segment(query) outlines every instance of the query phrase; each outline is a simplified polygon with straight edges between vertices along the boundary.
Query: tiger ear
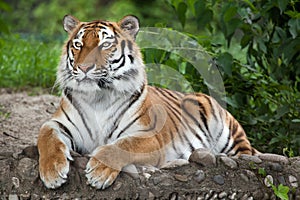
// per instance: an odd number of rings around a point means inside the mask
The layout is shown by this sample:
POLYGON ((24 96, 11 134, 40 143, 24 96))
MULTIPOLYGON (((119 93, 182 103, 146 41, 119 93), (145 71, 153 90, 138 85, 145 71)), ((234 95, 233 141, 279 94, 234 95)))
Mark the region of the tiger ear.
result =
POLYGON ((69 33, 69 34, 73 32, 73 31, 80 22, 78 19, 70 15, 65 15, 63 19, 63 26, 65 31, 69 33))
POLYGON ((139 30, 139 22, 138 18, 132 15, 127 15, 129 16, 126 16, 122 19, 121 19, 119 23, 118 23, 122 30, 123 30, 128 33, 128 34, 132 36, 132 37, 134 40, 139 30))

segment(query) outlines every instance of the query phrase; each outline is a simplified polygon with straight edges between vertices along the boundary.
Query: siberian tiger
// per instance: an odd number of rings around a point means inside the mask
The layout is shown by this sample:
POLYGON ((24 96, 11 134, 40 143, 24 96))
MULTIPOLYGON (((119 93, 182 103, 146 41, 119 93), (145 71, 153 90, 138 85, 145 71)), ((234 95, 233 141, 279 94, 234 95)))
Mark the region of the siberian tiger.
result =
POLYGON ((90 22, 81 22, 73 16, 68 15, 63 18, 64 29, 68 32, 69 38, 64 47, 57 73, 57 80, 61 87, 62 93, 60 104, 52 119, 42 125, 38 139, 39 163, 39 172, 42 180, 47 188, 57 188, 65 182, 69 171, 69 161, 73 161, 69 151, 75 151, 84 154, 89 154, 90 159, 86 167, 86 175, 88 184, 98 189, 105 189, 113 183, 122 169, 131 164, 160 166, 170 161, 181 158, 188 159, 191 153, 198 148, 208 148, 214 153, 225 153, 229 155, 256 154, 257 152, 250 144, 242 127, 232 115, 224 109, 211 97, 202 93, 190 94, 185 94, 174 91, 148 86, 142 57, 139 49, 135 42, 135 38, 139 30, 139 20, 133 16, 126 16, 118 22, 114 22, 98 20, 90 22))

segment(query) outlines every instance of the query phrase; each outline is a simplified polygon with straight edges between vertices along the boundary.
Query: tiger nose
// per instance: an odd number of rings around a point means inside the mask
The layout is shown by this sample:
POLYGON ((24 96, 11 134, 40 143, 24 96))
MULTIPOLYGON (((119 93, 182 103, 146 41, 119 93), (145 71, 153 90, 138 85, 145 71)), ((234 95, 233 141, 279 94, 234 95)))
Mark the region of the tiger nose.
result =
POLYGON ((94 68, 94 64, 92 65, 79 65, 78 68, 82 71, 86 73, 87 72, 94 68))

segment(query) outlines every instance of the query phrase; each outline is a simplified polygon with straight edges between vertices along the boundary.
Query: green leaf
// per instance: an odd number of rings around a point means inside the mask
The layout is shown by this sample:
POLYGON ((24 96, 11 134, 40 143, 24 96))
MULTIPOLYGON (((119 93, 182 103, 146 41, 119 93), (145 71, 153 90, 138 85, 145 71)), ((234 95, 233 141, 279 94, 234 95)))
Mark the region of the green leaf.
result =
POLYGON ((288 21, 289 31, 293 37, 294 40, 299 34, 300 32, 300 19, 291 19, 288 21))
POLYGON ((283 13, 287 6, 289 2, 289 0, 277 0, 278 6, 280 10, 281 14, 283 13))
POLYGON ((290 189, 288 186, 283 186, 285 185, 280 184, 276 190, 274 190, 275 195, 281 199, 283 200, 287 200, 289 199, 288 194, 288 193, 290 189))
POLYGON ((221 54, 220 54, 217 59, 217 63, 222 67, 224 71, 227 75, 232 76, 232 70, 233 60, 233 56, 230 54, 226 52, 221 54))
POLYGON ((252 39, 253 38, 252 35, 248 34, 244 34, 244 35, 241 40, 240 44, 242 48, 242 49, 246 47, 252 39))
POLYGON ((229 10, 228 8, 224 14, 224 20, 225 22, 229 22, 234 16, 236 16, 237 11, 237 7, 231 6, 233 7, 229 7, 229 10))
POLYGON ((266 172, 264 168, 259 168, 258 171, 258 173, 264 177, 266 176, 266 172))
POLYGON ((183 28, 185 26, 186 16, 187 7, 186 3, 182 2, 181 1, 178 5, 177 10, 177 15, 180 22, 183 28))
POLYGON ((263 38, 257 38, 257 40, 256 40, 258 44, 259 49, 262 51, 264 52, 262 53, 267 53, 267 48, 263 40, 261 39, 263 38))
POLYGON ((197 25, 198 29, 202 29, 209 23, 213 20, 213 11, 206 7, 205 1, 200 0, 200 1, 195 2, 194 7, 195 11, 196 11, 195 15, 197 20, 197 25))

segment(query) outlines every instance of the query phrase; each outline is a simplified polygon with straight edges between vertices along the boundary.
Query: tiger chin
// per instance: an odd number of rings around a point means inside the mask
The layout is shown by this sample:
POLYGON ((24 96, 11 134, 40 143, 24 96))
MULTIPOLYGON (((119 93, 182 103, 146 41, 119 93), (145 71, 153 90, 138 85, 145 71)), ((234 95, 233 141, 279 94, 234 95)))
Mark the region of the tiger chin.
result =
POLYGON ((91 157, 86 166, 87 183, 98 189, 105 189, 113 183, 122 169, 130 164, 141 165, 150 165, 158 167, 176 159, 187 159, 195 149, 206 148, 215 154, 222 153, 232 156, 238 156, 243 153, 252 155, 258 153, 250 144, 242 127, 229 112, 224 109, 211 97, 201 93, 189 94, 148 86, 144 65, 140 51, 135 42, 135 38, 139 30, 139 20, 133 16, 126 16, 118 22, 99 20, 88 22, 82 22, 70 15, 66 15, 63 20, 63 26, 69 37, 64 46, 57 73, 57 83, 61 86, 62 93, 60 104, 50 120, 44 123, 38 136, 39 168, 40 177, 47 188, 57 188, 66 182, 70 163, 73 159, 70 152, 75 151, 81 154, 87 154, 91 157))

